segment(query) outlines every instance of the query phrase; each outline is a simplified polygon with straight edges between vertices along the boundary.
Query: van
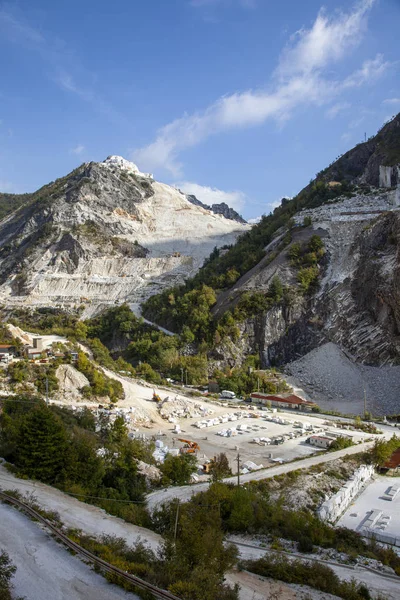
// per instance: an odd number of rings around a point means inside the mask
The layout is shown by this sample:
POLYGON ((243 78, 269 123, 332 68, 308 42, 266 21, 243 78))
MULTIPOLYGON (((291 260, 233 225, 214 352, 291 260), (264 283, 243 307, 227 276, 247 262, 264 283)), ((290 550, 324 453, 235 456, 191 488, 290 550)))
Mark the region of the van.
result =
POLYGON ((221 393, 221 398, 230 399, 235 399, 236 397, 235 393, 232 391, 227 390, 223 390, 221 393))

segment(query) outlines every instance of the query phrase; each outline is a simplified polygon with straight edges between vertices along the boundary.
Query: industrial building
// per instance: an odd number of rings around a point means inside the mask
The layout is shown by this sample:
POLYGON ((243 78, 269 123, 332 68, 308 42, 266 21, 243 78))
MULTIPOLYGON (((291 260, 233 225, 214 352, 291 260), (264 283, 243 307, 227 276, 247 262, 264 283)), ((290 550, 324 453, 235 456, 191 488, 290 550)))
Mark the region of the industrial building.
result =
POLYGON ((12 359, 15 355, 16 351, 15 347, 13 345, 5 344, 0 344, 0 362, 7 362, 12 359))
POLYGON ((334 440, 333 438, 325 436, 315 435, 308 438, 307 442, 316 447, 327 449, 328 448, 333 444, 334 440))
POLYGON ((292 394, 283 396, 271 395, 260 392, 253 392, 250 396, 252 400, 258 401, 262 404, 284 409, 288 409, 304 411, 310 411, 318 406, 315 402, 309 401, 292 394))

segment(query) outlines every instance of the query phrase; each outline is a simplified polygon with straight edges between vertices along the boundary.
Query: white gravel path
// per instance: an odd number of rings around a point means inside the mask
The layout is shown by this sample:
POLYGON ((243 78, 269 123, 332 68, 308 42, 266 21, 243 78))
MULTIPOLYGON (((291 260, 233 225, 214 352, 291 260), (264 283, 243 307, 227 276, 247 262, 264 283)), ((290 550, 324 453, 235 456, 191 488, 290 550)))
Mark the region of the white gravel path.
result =
POLYGON ((96 573, 76 556, 72 556, 65 548, 53 539, 35 523, 14 508, 0 504, 0 548, 6 550, 17 569, 13 582, 14 586, 13 597, 22 596, 29 600, 97 600, 138 600, 138 595, 128 593, 114 585, 109 584, 102 576, 96 573))
POLYGON ((87 504, 65 494, 56 489, 39 482, 22 480, 15 477, 6 470, 3 465, 0 465, 0 485, 3 490, 17 489, 22 493, 33 493, 42 507, 46 509, 56 511, 60 516, 61 520, 67 527, 80 529, 90 535, 98 536, 104 533, 125 538, 128 544, 133 544, 139 540, 154 549, 158 548, 161 539, 159 535, 147 529, 130 524, 116 517, 107 514, 103 509, 87 504))

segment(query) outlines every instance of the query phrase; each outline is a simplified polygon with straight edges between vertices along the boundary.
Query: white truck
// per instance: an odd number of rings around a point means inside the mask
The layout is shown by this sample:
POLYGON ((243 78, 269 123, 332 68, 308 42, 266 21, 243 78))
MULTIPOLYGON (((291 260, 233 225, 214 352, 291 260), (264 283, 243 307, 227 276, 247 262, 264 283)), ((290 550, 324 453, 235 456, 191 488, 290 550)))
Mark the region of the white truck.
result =
POLYGON ((235 399, 236 397, 235 393, 232 391, 227 390, 223 390, 221 393, 221 398, 228 399, 235 399))

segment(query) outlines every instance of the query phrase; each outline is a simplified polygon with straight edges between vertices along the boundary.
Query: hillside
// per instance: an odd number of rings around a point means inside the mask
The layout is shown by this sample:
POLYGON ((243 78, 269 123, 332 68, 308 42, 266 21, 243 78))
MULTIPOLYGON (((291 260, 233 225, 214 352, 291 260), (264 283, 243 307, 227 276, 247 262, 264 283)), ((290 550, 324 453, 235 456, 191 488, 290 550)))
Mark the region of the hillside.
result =
POLYGON ((67 307, 85 305, 88 312, 95 312, 100 305, 105 306, 125 301, 136 305, 153 293, 171 285, 183 282, 186 277, 194 275, 213 248, 232 244, 239 234, 247 230, 249 226, 192 204, 185 195, 174 188, 154 181, 151 175, 141 173, 134 164, 119 157, 109 157, 105 162, 83 164, 67 176, 50 183, 34 193, 21 196, 3 197, 3 213, 10 211, 0 223, 0 301, 9 305, 62 306, 67 307))
MULTIPOLYGON (((286 365, 329 343, 334 344, 354 365, 393 366, 394 382, 400 374, 400 317, 400 114, 364 144, 359 144, 323 171, 292 200, 283 199, 280 207, 245 234, 226 252, 214 251, 206 264, 185 286, 172 289, 151 298, 144 304, 144 315, 175 331, 181 331, 194 311, 186 309, 188 304, 207 290, 210 300, 208 317, 205 308, 201 315, 202 325, 191 324, 198 341, 204 340, 208 343, 210 364, 217 367, 240 365, 247 355, 259 354, 263 367, 286 365)), ((319 399, 332 400, 336 390, 325 381, 330 373, 321 373, 319 385, 313 385, 309 369, 306 378, 301 378, 301 369, 293 369, 307 391, 319 399)), ((397 410, 398 394, 390 383, 393 375, 385 373, 386 386, 379 384, 380 370, 371 373, 371 395, 385 389, 386 409, 397 410)), ((362 389, 351 394, 349 401, 360 401, 362 389)), ((340 362, 330 370, 337 368, 336 381, 340 376, 340 362)), ((361 381, 368 376, 361 372, 357 376, 361 381)))

